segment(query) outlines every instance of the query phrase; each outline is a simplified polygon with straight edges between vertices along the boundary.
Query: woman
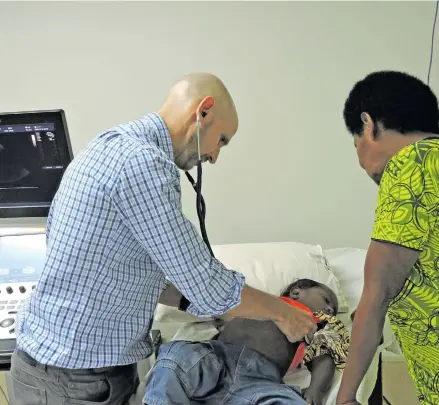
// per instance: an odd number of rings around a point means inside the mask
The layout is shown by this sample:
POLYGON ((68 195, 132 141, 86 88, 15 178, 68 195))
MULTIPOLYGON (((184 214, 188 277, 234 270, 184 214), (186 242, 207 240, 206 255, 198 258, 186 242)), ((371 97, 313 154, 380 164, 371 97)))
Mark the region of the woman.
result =
POLYGON ((365 282, 362 296, 356 312, 349 355, 337 400, 337 405, 355 405, 358 387, 369 366, 379 344, 386 314, 388 314, 392 327, 399 342, 422 405, 439 405, 439 170, 439 116, 437 99, 429 87, 416 78, 400 72, 377 72, 368 76, 354 86, 345 104, 344 117, 347 128, 353 136, 360 165, 379 186, 379 192, 374 229, 365 264, 365 282))

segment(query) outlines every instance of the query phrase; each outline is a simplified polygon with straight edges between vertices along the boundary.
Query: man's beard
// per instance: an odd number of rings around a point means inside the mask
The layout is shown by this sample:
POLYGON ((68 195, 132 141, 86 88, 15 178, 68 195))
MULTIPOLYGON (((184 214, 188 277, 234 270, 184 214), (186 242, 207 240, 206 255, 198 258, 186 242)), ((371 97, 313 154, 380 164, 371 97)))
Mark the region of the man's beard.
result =
POLYGON ((183 155, 179 155, 178 157, 174 159, 174 161, 176 165, 180 170, 187 171, 191 170, 197 163, 198 159, 198 157, 196 153, 188 158, 183 157, 183 155))
POLYGON ((192 169, 197 163, 198 159, 197 146, 196 135, 194 134, 190 139, 187 144, 178 150, 174 151, 174 161, 177 166, 180 170, 187 171, 192 169))

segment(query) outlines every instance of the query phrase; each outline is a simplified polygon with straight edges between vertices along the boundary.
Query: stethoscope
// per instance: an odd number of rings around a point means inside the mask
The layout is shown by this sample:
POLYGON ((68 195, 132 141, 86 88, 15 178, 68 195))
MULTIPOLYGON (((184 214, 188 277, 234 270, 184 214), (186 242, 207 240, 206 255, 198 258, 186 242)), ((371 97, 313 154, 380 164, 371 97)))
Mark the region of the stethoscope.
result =
MULTIPOLYGON (((197 213, 199 220, 201 234, 204 241, 212 257, 215 257, 210 244, 205 226, 206 209, 206 205, 203 197, 201 192, 202 180, 202 164, 200 150, 200 116, 201 115, 197 114, 196 124, 197 124, 196 134, 197 142, 197 182, 195 182, 192 176, 186 170, 185 173, 192 186, 196 192, 196 205, 197 213)), ((303 345, 309 346, 312 343, 306 335, 304 339, 303 345)), ((294 300, 292 305, 296 306, 301 305, 294 300)), ((314 317, 317 324, 318 322, 318 318, 314 317)), ((190 303, 186 300, 187 301, 186 306, 190 303)), ((304 307, 309 311, 309 308, 304 307)), ((302 352, 304 349, 302 347, 302 352)), ((286 300, 285 298, 282 299, 286 300)))
POLYGON ((196 208, 199 221, 201 234, 204 241, 212 257, 215 257, 208 238, 206 229, 205 225, 206 209, 206 205, 203 197, 201 192, 202 182, 202 164, 200 150, 200 114, 197 114, 196 122, 197 126, 196 130, 197 152, 197 181, 195 182, 192 176, 186 171, 185 173, 192 186, 196 192, 196 208))

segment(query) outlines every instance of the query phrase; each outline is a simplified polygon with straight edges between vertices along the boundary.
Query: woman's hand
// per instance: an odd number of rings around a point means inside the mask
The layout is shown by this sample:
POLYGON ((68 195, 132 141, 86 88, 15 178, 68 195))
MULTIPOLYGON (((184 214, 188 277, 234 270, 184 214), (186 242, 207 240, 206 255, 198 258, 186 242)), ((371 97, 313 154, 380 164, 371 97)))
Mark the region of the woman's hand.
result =
POLYGON ((361 405, 353 396, 341 394, 339 390, 336 400, 336 405, 361 405))

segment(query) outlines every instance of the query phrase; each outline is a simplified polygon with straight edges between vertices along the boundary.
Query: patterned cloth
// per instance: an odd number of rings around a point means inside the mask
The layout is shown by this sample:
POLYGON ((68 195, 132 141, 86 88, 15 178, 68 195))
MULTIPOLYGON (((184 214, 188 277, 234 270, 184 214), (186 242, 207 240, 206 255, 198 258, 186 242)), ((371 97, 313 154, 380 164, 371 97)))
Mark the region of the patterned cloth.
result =
POLYGON ((419 258, 399 295, 393 301, 389 310, 389 318, 406 360, 418 394, 420 403, 424 405, 439 405, 439 230, 438 226, 439 212, 439 139, 430 138, 416 142, 403 149, 390 160, 386 168, 380 185, 373 239, 396 244, 421 252, 419 258))
POLYGON ((346 327, 337 317, 328 315, 322 312, 316 314, 320 321, 325 324, 324 328, 315 333, 311 344, 307 349, 304 359, 305 365, 313 360, 313 359, 322 355, 330 355, 333 360, 335 365, 340 372, 343 372, 345 367, 350 343, 350 336, 346 327))
POLYGON ((149 332, 159 296, 167 285, 166 277, 192 302, 188 311, 197 316, 212 316, 222 314, 238 304, 244 281, 243 276, 227 269, 212 257, 193 225, 181 213, 180 174, 173 161, 172 142, 164 122, 158 114, 152 114, 139 120, 126 123, 102 134, 74 159, 66 171, 52 205, 47 225, 47 256, 41 278, 27 305, 17 320, 17 346, 40 363, 65 368, 96 368, 134 363, 147 357, 152 350, 149 332))

